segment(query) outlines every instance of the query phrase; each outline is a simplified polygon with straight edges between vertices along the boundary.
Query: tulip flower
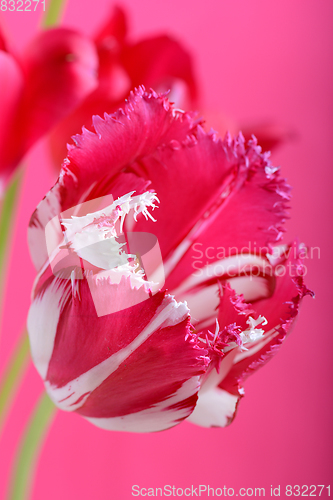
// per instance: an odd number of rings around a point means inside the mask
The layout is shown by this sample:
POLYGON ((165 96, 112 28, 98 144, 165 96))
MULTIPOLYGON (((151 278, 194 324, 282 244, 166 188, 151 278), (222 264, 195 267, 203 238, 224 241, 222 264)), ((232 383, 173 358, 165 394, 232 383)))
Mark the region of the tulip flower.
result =
POLYGON ((301 299, 309 292, 303 282, 303 270, 299 246, 282 244, 283 225, 290 196, 289 187, 254 139, 246 144, 242 136, 217 139, 214 133, 207 133, 193 115, 174 108, 163 94, 148 93, 141 87, 130 95, 123 108, 110 115, 93 117, 93 131, 85 130, 74 138, 56 183, 34 212, 28 229, 31 255, 38 273, 33 289, 28 326, 33 361, 43 380, 48 394, 60 409, 76 412, 103 429, 142 432, 167 429, 187 419, 201 426, 225 426, 233 420, 240 399, 244 394, 243 383, 247 376, 261 366, 279 349, 295 319, 301 299))
POLYGON ((128 42, 125 14, 120 8, 115 8, 105 25, 94 38, 89 38, 71 29, 57 28, 42 32, 28 45, 22 57, 18 57, 10 48, 8 42, 0 30, 0 196, 3 191, 11 175, 27 151, 44 135, 53 130, 51 141, 52 152, 59 166, 66 154, 66 143, 70 141, 71 135, 80 132, 82 125, 90 126, 92 114, 115 111, 133 87, 142 83, 165 91, 170 89, 175 102, 183 107, 193 103, 196 96, 196 86, 194 80, 190 56, 177 42, 164 35, 142 40, 137 43, 128 42))

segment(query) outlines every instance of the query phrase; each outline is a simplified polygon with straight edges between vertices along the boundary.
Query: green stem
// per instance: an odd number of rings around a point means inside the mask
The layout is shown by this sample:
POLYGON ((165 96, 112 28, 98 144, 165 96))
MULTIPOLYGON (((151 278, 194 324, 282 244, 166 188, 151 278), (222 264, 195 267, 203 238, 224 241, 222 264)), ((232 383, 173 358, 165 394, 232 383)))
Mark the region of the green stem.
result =
POLYGON ((45 436, 50 425, 56 409, 54 405, 45 393, 41 398, 29 423, 18 451, 9 490, 8 500, 27 500, 30 494, 35 470, 39 453, 45 436))
POLYGON ((47 7, 46 13, 43 19, 42 26, 44 28, 50 28, 55 25, 56 25, 59 20, 60 20, 65 6, 66 0, 45 0, 47 7))
POLYGON ((6 417, 20 381, 21 381, 24 372, 29 360, 29 342, 27 333, 25 331, 20 339, 12 356, 8 366, 0 383, 0 435, 6 417))
MULTIPOLYGON (((20 187, 24 171, 23 168, 19 168, 13 177, 5 193, 2 204, 0 218, 0 274, 1 278, 0 289, 0 304, 2 304, 3 291, 6 279, 6 270, 8 257, 13 225, 14 225, 14 220, 19 199, 20 187)), ((1 309, 0 311, 0 317, 1 315, 1 309)))

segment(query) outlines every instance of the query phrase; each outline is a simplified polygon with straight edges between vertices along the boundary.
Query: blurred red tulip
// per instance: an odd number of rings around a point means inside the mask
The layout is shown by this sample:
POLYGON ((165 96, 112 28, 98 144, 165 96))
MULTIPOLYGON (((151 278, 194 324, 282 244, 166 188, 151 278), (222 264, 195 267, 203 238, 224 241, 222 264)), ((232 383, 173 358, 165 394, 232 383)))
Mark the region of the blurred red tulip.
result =
POLYGON ((11 174, 29 148, 43 135, 47 132, 60 120, 74 109, 97 85, 98 58, 95 46, 88 38, 68 29, 59 28, 41 33, 28 47, 21 61, 7 50, 3 39, 0 54, 0 105, 1 109, 0 124, 0 179, 2 192, 11 174))
POLYGON ((67 153, 66 144, 71 141, 71 136, 80 132, 83 125, 90 129, 92 115, 115 111, 131 90, 136 86, 143 84, 148 87, 152 86, 159 91, 170 91, 170 97, 179 107, 186 108, 194 104, 197 94, 190 55, 177 42, 165 35, 161 35, 134 43, 128 42, 125 12, 117 6, 105 25, 92 40, 76 31, 63 28, 52 29, 38 35, 29 46, 20 60, 8 50, 4 36, 0 33, 0 193, 2 193, 11 174, 30 147, 41 137, 52 130, 51 145, 53 156, 58 167, 67 153))

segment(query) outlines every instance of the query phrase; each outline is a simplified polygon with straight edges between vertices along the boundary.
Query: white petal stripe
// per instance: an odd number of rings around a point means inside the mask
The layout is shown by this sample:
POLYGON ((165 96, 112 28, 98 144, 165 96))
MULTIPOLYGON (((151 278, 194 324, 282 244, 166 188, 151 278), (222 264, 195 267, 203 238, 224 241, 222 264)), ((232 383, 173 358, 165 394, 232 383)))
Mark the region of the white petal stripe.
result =
POLYGON ((41 294, 36 297, 30 308, 27 321, 27 327, 29 335, 32 358, 37 369, 42 378, 45 380, 47 373, 50 360, 52 355, 57 328, 63 307, 71 295, 71 287, 67 281, 55 279, 53 283, 41 294))
MULTIPOLYGON (((230 279, 236 277, 241 272, 245 270, 250 266, 258 266, 258 268, 265 270, 268 266, 267 261, 261 258, 251 254, 240 254, 242 255, 237 255, 216 261, 202 268, 198 268, 192 275, 181 283, 176 289, 172 290, 172 295, 179 296, 192 288, 201 284, 213 277, 223 276, 227 275, 230 279)), ((249 275, 248 279, 250 279, 249 275)))

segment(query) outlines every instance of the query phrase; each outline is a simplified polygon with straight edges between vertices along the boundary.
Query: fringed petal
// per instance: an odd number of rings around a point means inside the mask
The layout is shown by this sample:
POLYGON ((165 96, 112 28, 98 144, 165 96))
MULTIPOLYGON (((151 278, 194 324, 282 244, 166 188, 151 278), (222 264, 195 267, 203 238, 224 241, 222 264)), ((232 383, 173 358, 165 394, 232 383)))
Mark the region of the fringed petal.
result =
POLYGON ((67 168, 65 163, 60 177, 55 185, 37 207, 30 220, 28 231, 28 239, 31 256, 35 266, 38 271, 47 263, 51 252, 60 244, 63 238, 63 234, 59 222, 53 225, 50 221, 68 217, 72 215, 84 215, 109 205, 117 198, 130 191, 135 191, 137 195, 143 193, 149 186, 149 182, 130 173, 122 173, 115 177, 111 169, 106 169, 105 173, 93 179, 89 176, 85 177, 81 175, 80 180, 67 168), (50 231, 46 231, 46 226, 50 223, 50 231))
POLYGON ((219 304, 219 291, 220 283, 230 283, 232 288, 239 294, 242 294, 245 300, 249 302, 269 297, 274 291, 275 282, 274 271, 267 259, 249 254, 229 257, 210 264, 203 268, 197 268, 198 261, 192 261, 192 270, 189 268, 189 276, 176 288, 171 290, 173 294, 189 304, 191 311, 193 323, 199 330, 214 323, 216 316, 216 310, 219 304))
MULTIPOLYGON (((245 302, 243 297, 236 294, 229 284, 220 287, 220 301, 217 328, 214 336, 207 335, 205 344, 211 361, 209 368, 203 378, 197 405, 189 420, 205 427, 224 426, 229 424, 234 418, 239 400, 244 394, 243 383, 248 376, 268 361, 279 349, 295 320, 301 300, 307 294, 313 295, 305 286, 303 280, 303 269, 299 256, 299 247, 295 244, 286 248, 285 254, 275 261, 274 271, 276 276, 276 283, 274 293, 270 298, 259 300, 251 304, 245 302)), ((204 338, 204 332, 200 332, 200 338, 204 338)))

